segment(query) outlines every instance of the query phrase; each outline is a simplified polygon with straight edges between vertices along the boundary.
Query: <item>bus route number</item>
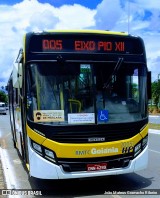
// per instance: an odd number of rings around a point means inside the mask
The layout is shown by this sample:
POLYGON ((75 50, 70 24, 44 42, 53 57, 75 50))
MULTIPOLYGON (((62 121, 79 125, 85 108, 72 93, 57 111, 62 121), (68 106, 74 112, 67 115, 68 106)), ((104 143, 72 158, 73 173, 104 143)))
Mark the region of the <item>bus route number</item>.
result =
POLYGON ((65 50, 72 51, 76 51, 78 52, 83 51, 90 52, 88 51, 97 52, 124 52, 125 50, 125 42, 117 41, 119 42, 113 41, 103 41, 83 40, 73 40, 73 43, 69 43, 65 40, 44 39, 43 39, 42 42, 42 50, 45 51, 64 51, 62 50, 67 51, 65 50))
POLYGON ((44 51, 47 50, 62 50, 63 49, 62 44, 62 40, 49 40, 45 39, 44 41, 43 39, 42 46, 44 51))

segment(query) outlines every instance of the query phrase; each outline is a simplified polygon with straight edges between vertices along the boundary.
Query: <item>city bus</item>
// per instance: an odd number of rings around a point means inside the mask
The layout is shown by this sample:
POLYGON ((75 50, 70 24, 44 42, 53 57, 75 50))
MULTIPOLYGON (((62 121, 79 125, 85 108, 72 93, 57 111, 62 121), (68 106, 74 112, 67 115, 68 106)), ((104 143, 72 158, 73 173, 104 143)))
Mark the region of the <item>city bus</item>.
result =
POLYGON ((29 174, 32 177, 44 179, 58 179, 87 178, 101 176, 114 175, 135 172, 146 168, 148 160, 148 113, 147 106, 150 95, 150 88, 151 74, 147 67, 145 48, 143 40, 137 36, 133 36, 123 32, 116 32, 97 30, 56 30, 52 31, 30 32, 25 34, 23 40, 23 46, 19 51, 13 65, 13 69, 8 82, 9 107, 12 136, 14 146, 18 151, 22 160, 26 166, 29 174))

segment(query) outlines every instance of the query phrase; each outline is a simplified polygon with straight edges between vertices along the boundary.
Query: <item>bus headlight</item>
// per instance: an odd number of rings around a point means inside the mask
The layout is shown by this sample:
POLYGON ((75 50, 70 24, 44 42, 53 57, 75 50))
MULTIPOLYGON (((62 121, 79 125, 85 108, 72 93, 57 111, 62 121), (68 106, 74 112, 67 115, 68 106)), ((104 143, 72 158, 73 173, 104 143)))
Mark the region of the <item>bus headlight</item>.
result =
POLYGON ((34 142, 32 142, 32 145, 34 149, 35 150, 41 153, 42 153, 42 149, 40 145, 34 142))
POLYGON ((142 143, 143 148, 147 145, 148 139, 148 134, 147 136, 143 138, 142 143))
POLYGON ((136 145, 135 144, 134 151, 134 157, 135 157, 147 146, 148 140, 148 135, 146 136, 136 145))
POLYGON ((41 156, 46 159, 52 162, 56 163, 56 157, 55 153, 51 150, 48 149, 42 145, 39 144, 30 139, 31 141, 31 145, 34 151, 41 156))
POLYGON ((138 155, 141 151, 141 143, 139 143, 135 146, 134 151, 134 157, 138 155))
POLYGON ((44 149, 45 153, 45 158, 46 158, 54 162, 55 162, 55 157, 54 153, 50 150, 46 149, 44 149))

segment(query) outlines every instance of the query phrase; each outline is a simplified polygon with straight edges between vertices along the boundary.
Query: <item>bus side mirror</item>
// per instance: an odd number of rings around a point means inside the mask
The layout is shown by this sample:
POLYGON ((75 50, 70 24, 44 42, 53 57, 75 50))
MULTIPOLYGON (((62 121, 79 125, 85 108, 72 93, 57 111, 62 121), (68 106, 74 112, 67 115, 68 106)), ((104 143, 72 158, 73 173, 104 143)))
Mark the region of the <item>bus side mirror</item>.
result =
POLYGON ((151 99, 152 98, 151 87, 151 71, 148 71, 147 74, 147 91, 148 99, 151 99))

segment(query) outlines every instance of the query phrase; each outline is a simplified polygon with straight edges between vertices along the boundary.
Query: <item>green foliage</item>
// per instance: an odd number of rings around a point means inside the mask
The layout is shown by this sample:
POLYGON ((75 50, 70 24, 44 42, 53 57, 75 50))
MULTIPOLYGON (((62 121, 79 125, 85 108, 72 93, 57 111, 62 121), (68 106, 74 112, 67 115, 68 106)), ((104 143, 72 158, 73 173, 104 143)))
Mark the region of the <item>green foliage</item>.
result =
POLYGON ((132 93, 134 97, 134 100, 137 96, 138 98, 138 85, 135 83, 133 83, 132 86, 132 93))
POLYGON ((149 123, 149 128, 152 129, 160 130, 160 124, 157 124, 149 123))
POLYGON ((152 84, 152 97, 153 101, 157 108, 158 108, 158 104, 160 99, 160 80, 156 80, 158 81, 154 81, 152 84))
POLYGON ((0 102, 4 102, 7 103, 8 102, 8 98, 7 94, 6 94, 2 91, 0 91, 0 102))

